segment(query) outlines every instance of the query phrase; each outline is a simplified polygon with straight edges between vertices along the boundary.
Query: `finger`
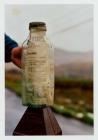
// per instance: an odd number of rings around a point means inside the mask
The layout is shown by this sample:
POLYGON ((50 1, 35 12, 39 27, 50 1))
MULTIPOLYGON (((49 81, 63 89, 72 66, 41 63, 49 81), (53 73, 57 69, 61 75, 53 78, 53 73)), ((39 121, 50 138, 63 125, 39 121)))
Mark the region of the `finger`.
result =
POLYGON ((21 58, 22 52, 22 47, 17 47, 15 48, 14 48, 13 52, 12 52, 14 56, 14 57, 21 58))
POLYGON ((11 53, 11 56, 12 62, 16 65, 21 68, 21 59, 22 51, 22 47, 16 47, 15 49, 14 47, 11 53))
POLYGON ((12 58, 14 64, 18 66, 20 69, 21 67, 21 59, 15 58, 16 57, 12 58))

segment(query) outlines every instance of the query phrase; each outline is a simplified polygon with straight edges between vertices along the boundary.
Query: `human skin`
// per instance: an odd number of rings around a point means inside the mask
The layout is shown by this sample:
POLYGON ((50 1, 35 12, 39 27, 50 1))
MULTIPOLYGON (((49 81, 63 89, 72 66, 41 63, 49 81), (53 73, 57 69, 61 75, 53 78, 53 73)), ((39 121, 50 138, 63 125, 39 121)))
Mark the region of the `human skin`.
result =
POLYGON ((11 59, 14 64, 20 68, 21 68, 21 59, 22 51, 22 47, 18 46, 18 47, 13 48, 11 52, 11 59))

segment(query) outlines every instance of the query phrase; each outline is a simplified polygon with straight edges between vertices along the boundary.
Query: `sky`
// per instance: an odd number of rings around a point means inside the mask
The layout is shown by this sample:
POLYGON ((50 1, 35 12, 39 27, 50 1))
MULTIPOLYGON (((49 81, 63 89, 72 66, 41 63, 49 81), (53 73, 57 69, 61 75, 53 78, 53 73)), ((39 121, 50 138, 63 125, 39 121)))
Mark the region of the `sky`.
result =
POLYGON ((22 43, 27 37, 29 33, 29 28, 28 30, 29 22, 38 21, 42 21, 46 22, 47 28, 47 35, 49 39, 50 39, 54 46, 54 47, 70 51, 83 51, 81 52, 89 51, 93 50, 93 5, 85 4, 86 5, 81 4, 79 5, 71 4, 69 5, 65 4, 61 5, 6 5, 5 8, 5 31, 9 36, 15 40, 21 45, 22 43))

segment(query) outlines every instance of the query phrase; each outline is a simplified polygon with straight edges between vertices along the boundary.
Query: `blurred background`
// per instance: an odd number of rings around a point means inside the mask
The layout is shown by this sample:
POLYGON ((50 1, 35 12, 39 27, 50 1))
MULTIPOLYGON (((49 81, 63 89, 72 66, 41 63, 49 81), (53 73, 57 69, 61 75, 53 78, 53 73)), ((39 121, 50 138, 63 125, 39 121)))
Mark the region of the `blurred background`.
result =
MULTIPOLYGON (((53 44, 54 48, 55 60, 55 92, 54 105, 52 108, 64 135, 92 135, 93 133, 94 116, 93 113, 93 5, 84 4, 78 5, 73 4, 67 5, 5 5, 5 30, 6 34, 16 41, 21 45, 27 37, 29 33, 29 22, 36 21, 42 21, 46 22, 47 27, 48 31, 47 30, 47 35, 53 44)), ((11 135, 16 126, 23 114, 26 108, 22 105, 21 100, 21 70, 11 63, 6 63, 5 66, 5 109, 5 135, 11 135)))

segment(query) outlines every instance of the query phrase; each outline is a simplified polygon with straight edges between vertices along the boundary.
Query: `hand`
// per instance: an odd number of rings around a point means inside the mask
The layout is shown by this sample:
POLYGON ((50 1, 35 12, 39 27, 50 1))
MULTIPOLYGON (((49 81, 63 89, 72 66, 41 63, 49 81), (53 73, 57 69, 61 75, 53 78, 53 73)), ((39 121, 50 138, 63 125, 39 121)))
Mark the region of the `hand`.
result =
POLYGON ((21 68, 21 64, 22 66, 21 62, 22 48, 23 47, 16 47, 12 49, 11 55, 11 59, 13 63, 17 66, 21 68))

